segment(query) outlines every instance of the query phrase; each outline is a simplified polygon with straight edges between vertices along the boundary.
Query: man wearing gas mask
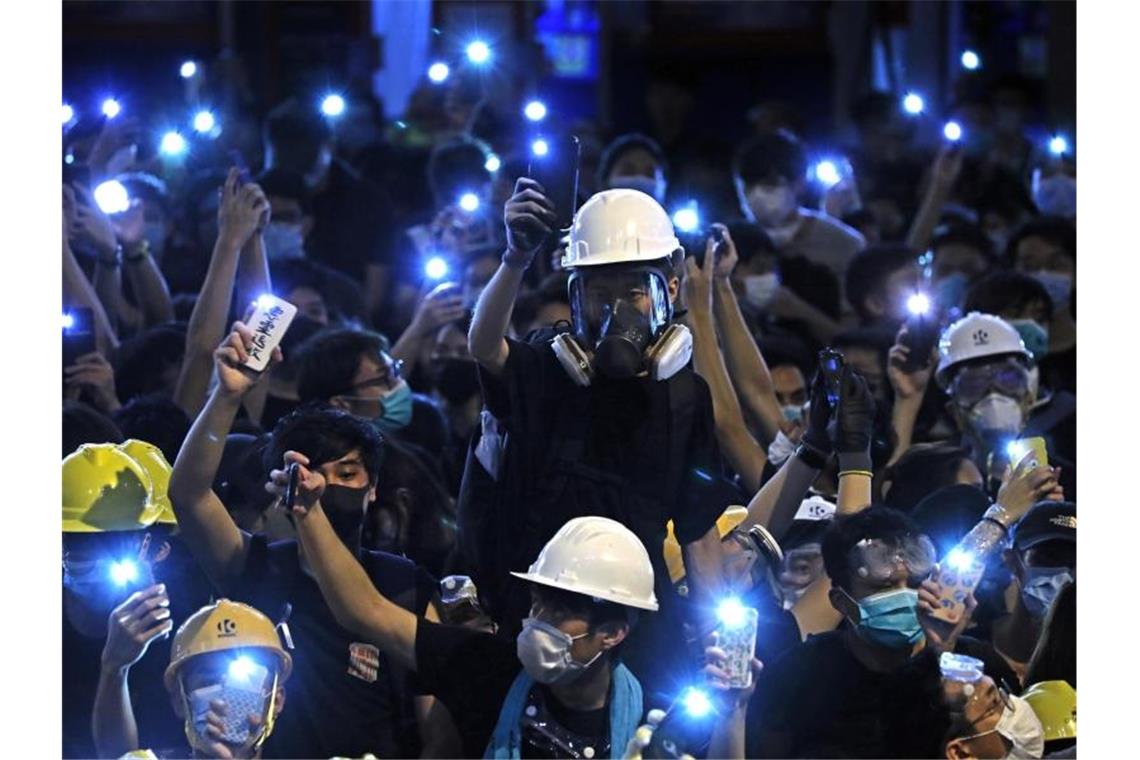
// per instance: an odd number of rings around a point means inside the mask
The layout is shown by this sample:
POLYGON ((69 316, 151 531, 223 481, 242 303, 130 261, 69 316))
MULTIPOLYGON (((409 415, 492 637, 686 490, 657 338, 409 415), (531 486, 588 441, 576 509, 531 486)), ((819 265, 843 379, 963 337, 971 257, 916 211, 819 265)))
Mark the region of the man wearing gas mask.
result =
MULTIPOLYGON (((661 551, 669 518, 684 549, 693 596, 715 593, 721 576, 720 540, 714 523, 727 504, 708 388, 690 367, 692 339, 687 328, 672 321, 679 284, 672 262, 680 247, 668 214, 653 198, 637 190, 615 189, 596 193, 575 213, 562 266, 570 270, 571 332, 541 331, 526 343, 505 337, 519 285, 536 252, 556 243, 555 212, 541 185, 522 177, 505 209, 508 245, 501 264, 476 305, 467 344, 479 365, 487 410, 507 428, 507 444, 497 480, 505 497, 493 528, 503 549, 492 561, 500 566, 481 568, 480 591, 495 594, 485 577, 499 578, 524 567, 567 518, 595 514, 611 516, 629 527, 650 550, 664 619, 637 631, 627 661, 644 682, 649 669, 664 667, 652 650, 664 651, 680 642, 674 591, 670 586, 661 551)), ((504 587, 493 606, 502 626, 514 629, 530 604, 523 587, 504 587)))
MULTIPOLYGON (((939 364, 934 377, 950 397, 948 410, 964 437, 974 462, 979 468, 992 496, 1011 458, 1010 444, 1019 438, 1038 435, 1029 414, 1037 397, 1031 381, 1032 355, 1026 348, 1017 330, 1001 318, 988 314, 973 312, 946 328, 939 341, 939 364)), ((1075 496, 1075 468, 1062 461, 1059 473, 1066 495, 1075 496)), ((1050 451, 1050 460, 1057 464, 1058 458, 1050 451)))
MULTIPOLYGON (((265 534, 249 534, 239 529, 211 487, 218 470, 226 436, 246 395, 269 373, 249 374, 242 365, 252 344, 252 332, 240 322, 215 353, 216 386, 185 441, 174 466, 169 491, 187 545, 219 592, 248 603, 286 625, 297 652, 305 653, 295 661, 293 706, 302 718, 279 727, 265 746, 267 755, 303 757, 360 756, 367 752, 390 756, 412 756, 420 751, 413 708, 426 717, 432 698, 411 696, 403 667, 384 658, 377 649, 336 624, 311 574, 310 562, 295 541, 270 542, 265 534)), ((298 453, 329 482, 322 502, 339 539, 368 569, 370 582, 406 609, 438 619, 431 601, 437 587, 433 579, 405 558, 361 548, 361 537, 367 506, 375 498, 383 452, 381 437, 372 423, 345 411, 325 406, 307 406, 278 421, 263 456, 266 470, 281 463, 286 451, 298 453)))

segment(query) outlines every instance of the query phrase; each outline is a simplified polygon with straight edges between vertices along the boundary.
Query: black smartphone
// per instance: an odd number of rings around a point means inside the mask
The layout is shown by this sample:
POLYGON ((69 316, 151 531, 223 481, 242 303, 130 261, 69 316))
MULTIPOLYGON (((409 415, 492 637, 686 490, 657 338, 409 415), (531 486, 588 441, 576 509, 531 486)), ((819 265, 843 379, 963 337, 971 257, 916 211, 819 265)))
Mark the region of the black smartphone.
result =
POLYGON ((96 348, 93 320, 93 311, 89 308, 75 308, 63 314, 63 369, 75 364, 80 356, 95 352, 96 348))
POLYGON ((714 261, 719 260, 724 253, 726 244, 723 229, 716 227, 712 227, 701 233, 678 233, 677 237, 685 250, 687 256, 693 256, 698 267, 704 267, 705 252, 708 238, 712 237, 714 241, 714 261))
POLYGON ((662 720, 654 730, 649 743, 642 752, 642 758, 678 758, 697 755, 707 746, 711 735, 716 712, 710 702, 705 710, 695 710, 686 704, 687 700, 683 698, 672 705, 662 720))
POLYGON ((571 226, 578 204, 579 171, 581 143, 576 135, 545 139, 545 152, 538 156, 533 149, 528 166, 527 176, 541 184, 547 197, 553 204, 556 215, 556 226, 553 234, 556 240, 571 226))
POLYGON ((908 317, 906 324, 906 330, 900 343, 908 348, 909 352, 905 360, 894 362, 903 372, 911 373, 923 368, 932 363, 931 355, 940 335, 940 324, 931 314, 919 314, 908 317))
POLYGON ((297 492, 299 481, 299 465, 296 463, 291 463, 288 468, 288 483, 284 503, 284 507, 287 511, 291 511, 296 499, 297 492))
POLYGON ((819 369, 823 376, 829 404, 834 411, 840 395, 841 372, 845 362, 843 354, 835 349, 829 347, 822 350, 818 353, 819 369))
POLYGON ((233 148, 228 151, 228 154, 231 164, 239 169, 239 187, 248 184, 253 181, 250 170, 241 152, 237 148, 233 148))

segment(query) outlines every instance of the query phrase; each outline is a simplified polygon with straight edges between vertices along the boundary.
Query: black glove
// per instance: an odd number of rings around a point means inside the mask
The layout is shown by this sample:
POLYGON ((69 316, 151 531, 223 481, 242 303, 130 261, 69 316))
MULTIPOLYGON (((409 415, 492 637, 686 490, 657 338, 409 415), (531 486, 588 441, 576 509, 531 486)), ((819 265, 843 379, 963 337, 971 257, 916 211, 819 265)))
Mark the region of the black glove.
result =
POLYGON ((504 212, 508 249, 503 262, 518 268, 524 268, 528 266, 545 239, 551 234, 556 218, 551 201, 545 196, 541 185, 532 179, 521 177, 516 181, 515 192, 505 205, 504 212))
POLYGON ((817 371, 812 383, 806 430, 801 439, 801 444, 816 458, 822 457, 825 462, 832 452, 832 442, 828 434, 828 425, 831 414, 831 408, 827 398, 826 385, 822 373, 817 371))
POLYGON ((838 454, 840 472, 855 470, 860 471, 872 471, 870 449, 876 406, 866 380, 849 365, 845 365, 841 372, 839 397, 835 422, 831 425, 831 439, 838 454))

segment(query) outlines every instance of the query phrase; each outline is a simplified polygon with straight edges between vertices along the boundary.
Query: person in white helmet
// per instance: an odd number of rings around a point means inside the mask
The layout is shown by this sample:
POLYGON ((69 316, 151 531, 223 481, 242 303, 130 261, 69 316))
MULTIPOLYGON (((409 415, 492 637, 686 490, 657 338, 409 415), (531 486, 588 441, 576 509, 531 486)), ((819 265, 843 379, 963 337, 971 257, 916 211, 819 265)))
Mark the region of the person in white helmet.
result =
MULTIPOLYGON (((571 518, 546 544, 526 572, 511 573, 528 585, 532 604, 516 640, 472 628, 433 623, 398 606, 374 590, 358 560, 339 542, 320 503, 326 482, 319 471, 307 469, 305 459, 291 452, 285 460, 300 464, 296 502, 291 505, 300 540, 322 592, 337 621, 378 647, 383 653, 416 672, 421 690, 434 694, 457 720, 465 757, 620 757, 642 720, 646 705, 641 684, 617 655, 641 613, 658 610, 650 555, 634 533, 612 519, 593 516, 571 518)), ((285 470, 273 470, 267 487, 283 496, 289 480, 285 470)))
MULTIPOLYGON (((650 669, 672 667, 675 663, 643 662, 655 646, 669 647, 682 641, 674 591, 668 585, 661 549, 668 521, 672 518, 697 597, 714 593, 720 588, 721 556, 715 521, 734 496, 723 489, 722 464, 715 437, 711 399, 706 383, 693 372, 690 362, 692 339, 687 327, 672 321, 680 284, 673 268, 680 247, 670 217, 656 200, 635 189, 612 189, 595 194, 575 213, 561 265, 568 270, 572 325, 531 336, 526 342, 504 337, 521 280, 535 253, 556 241, 556 215, 543 187, 522 177, 505 209, 508 244, 500 266, 476 304, 468 339, 471 355, 477 360, 487 409, 506 429, 506 448, 497 480, 503 494, 484 544, 501 547, 481 566, 480 591, 491 595, 499 624, 514 628, 530 602, 520 584, 504 585, 509 571, 521 569, 568 518, 592 514, 610 515, 631 529, 649 549, 664 610, 658 621, 639 630, 630 665, 644 681, 650 669)), ((466 519, 461 498, 460 521, 466 519)))
MULTIPOLYGON (((1030 424, 1030 412, 1036 398, 1030 380, 1032 355, 1026 348, 1017 330, 1002 318, 989 314, 972 312, 946 328, 939 341, 939 361, 935 375, 937 382, 950 397, 949 411, 971 450, 972 458, 991 488, 999 481, 1011 459, 1009 444, 1018 438, 1038 435, 1030 424)), ((1050 460, 1056 464, 1056 457, 1050 451, 1050 460)), ((1064 468, 1072 478, 1071 467, 1064 468)))

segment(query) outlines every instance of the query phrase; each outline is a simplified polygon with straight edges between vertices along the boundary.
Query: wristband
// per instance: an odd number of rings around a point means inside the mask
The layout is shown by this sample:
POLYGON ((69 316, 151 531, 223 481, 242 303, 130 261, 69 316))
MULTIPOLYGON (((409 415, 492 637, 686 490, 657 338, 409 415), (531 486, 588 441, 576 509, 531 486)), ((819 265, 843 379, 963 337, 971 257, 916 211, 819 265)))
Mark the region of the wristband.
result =
POLYGON ((839 477, 842 477, 846 475, 860 475, 865 476, 869 478, 873 478, 873 472, 869 470, 841 470, 838 474, 839 477))
POLYGON ((829 455, 801 441, 795 452, 795 456, 801 460, 807 466, 815 470, 822 470, 826 466, 829 455))
POLYGON ((98 264, 111 268, 117 268, 120 264, 123 258, 121 245, 116 245, 115 251, 110 258, 96 257, 96 260, 98 264))
POLYGON ((994 504, 987 509, 983 516, 983 519, 992 521, 1000 525, 1008 534, 1009 526, 1006 521, 1010 522, 1008 512, 1004 507, 998 504, 994 504))
POLYGON ((1009 529, 1002 523, 998 520, 994 518, 990 517, 983 517, 981 522, 989 522, 998 526, 1002 530, 1005 535, 1009 536, 1009 529))
POLYGON ((123 256, 123 260, 127 263, 137 263, 142 261, 149 256, 149 242, 143 238, 134 248, 131 254, 123 256))
POLYGON ((864 471, 873 471, 870 453, 866 450, 851 452, 838 452, 839 472, 864 471))

